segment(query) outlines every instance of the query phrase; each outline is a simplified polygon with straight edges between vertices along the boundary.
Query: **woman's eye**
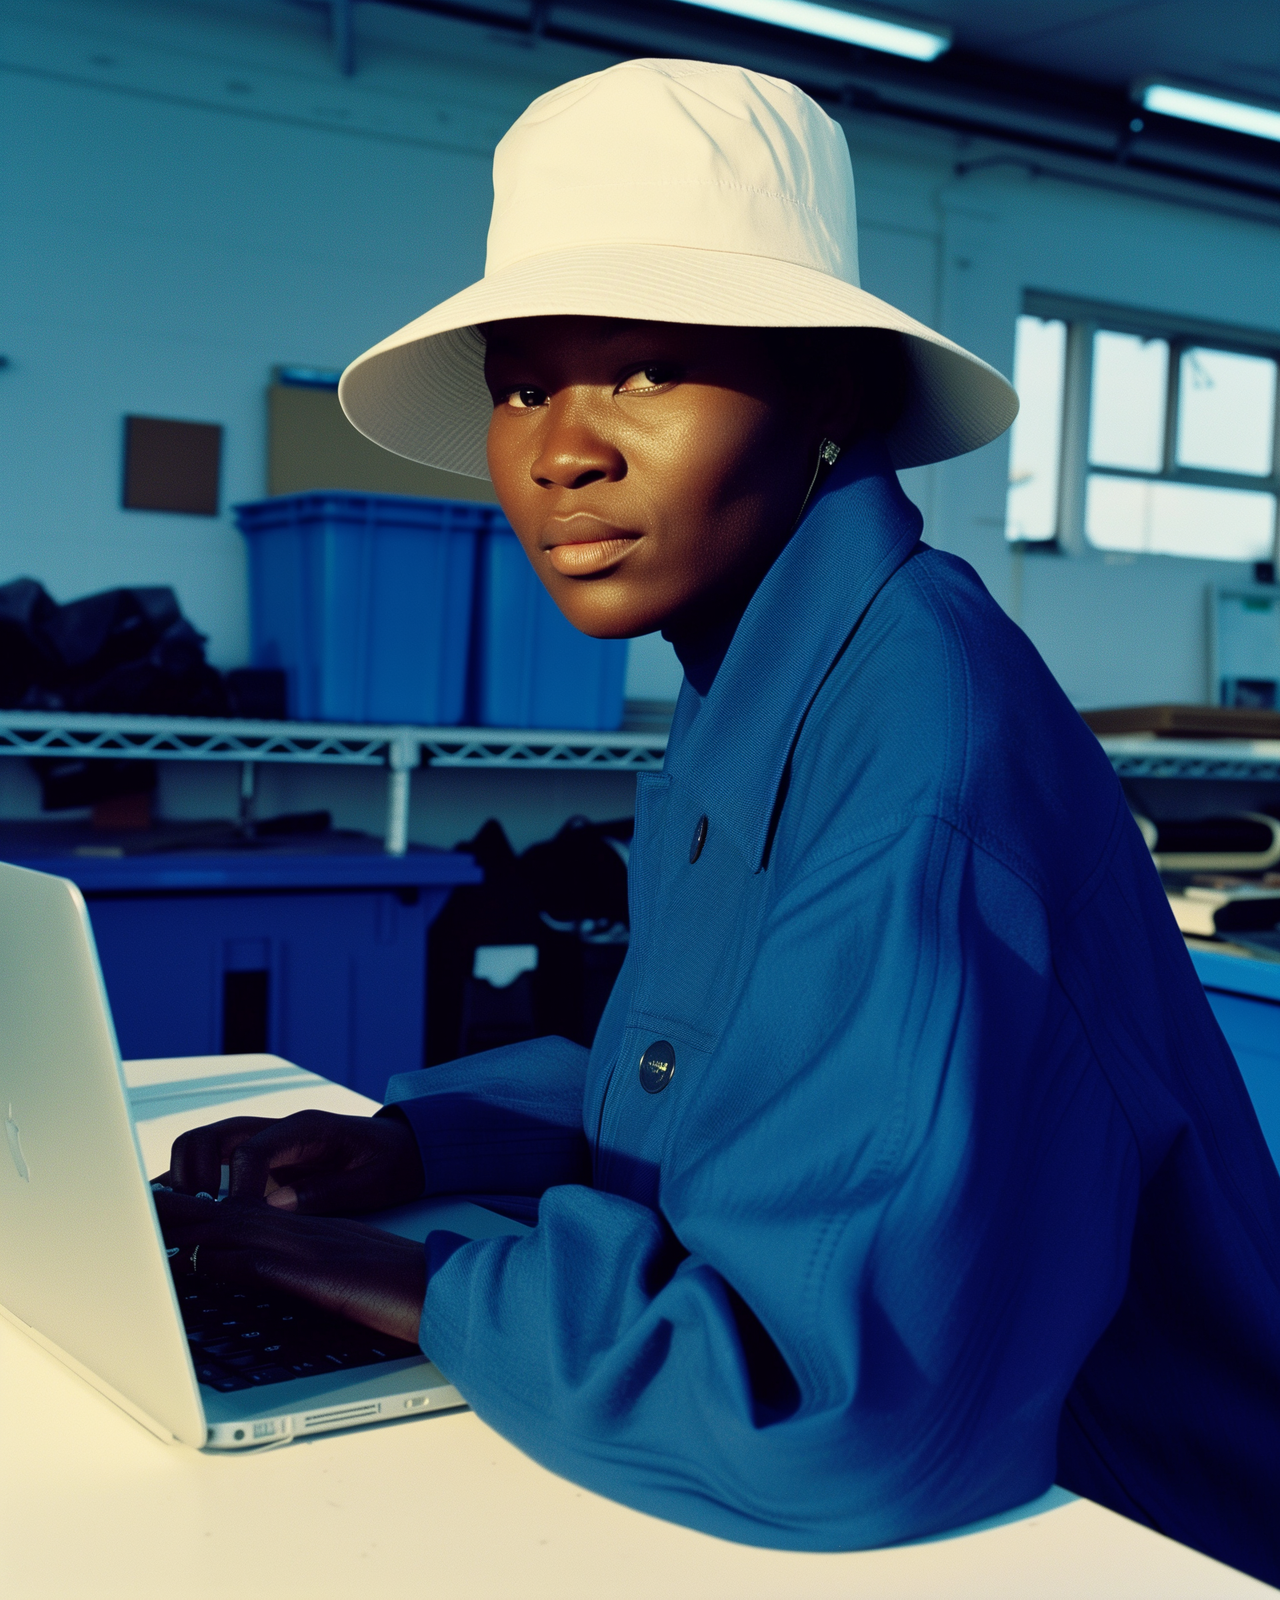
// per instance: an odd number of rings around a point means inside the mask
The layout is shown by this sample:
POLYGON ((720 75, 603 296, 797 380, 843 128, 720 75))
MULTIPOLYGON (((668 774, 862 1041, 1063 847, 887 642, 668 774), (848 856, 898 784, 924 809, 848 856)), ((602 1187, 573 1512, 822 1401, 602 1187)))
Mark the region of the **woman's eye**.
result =
POLYGON ((516 409, 535 409, 544 404, 548 398, 546 392, 534 386, 527 385, 518 387, 508 392, 505 398, 505 403, 516 409))
POLYGON ((660 387, 674 380, 677 375, 676 369, 668 363, 652 363, 628 376, 619 387, 619 392, 637 393, 660 387))

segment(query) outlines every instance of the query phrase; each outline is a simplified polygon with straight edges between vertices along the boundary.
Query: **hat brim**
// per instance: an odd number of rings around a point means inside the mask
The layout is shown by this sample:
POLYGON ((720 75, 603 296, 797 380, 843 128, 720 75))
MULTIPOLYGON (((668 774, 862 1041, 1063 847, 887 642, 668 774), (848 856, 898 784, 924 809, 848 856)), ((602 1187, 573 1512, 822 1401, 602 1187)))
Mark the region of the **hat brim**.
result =
POLYGON ((547 315, 586 315, 705 325, 753 327, 869 327, 901 333, 911 370, 906 409, 887 442, 895 468, 921 465, 963 454, 992 441, 1012 423, 1019 406, 1013 386, 992 367, 886 302, 836 277, 780 259, 682 247, 635 244, 576 248, 525 258, 472 285, 396 332, 355 360, 342 375, 339 392, 345 414, 360 432, 399 456, 464 475, 487 480, 486 438, 493 405, 483 377, 485 345, 477 326, 494 321, 547 315))

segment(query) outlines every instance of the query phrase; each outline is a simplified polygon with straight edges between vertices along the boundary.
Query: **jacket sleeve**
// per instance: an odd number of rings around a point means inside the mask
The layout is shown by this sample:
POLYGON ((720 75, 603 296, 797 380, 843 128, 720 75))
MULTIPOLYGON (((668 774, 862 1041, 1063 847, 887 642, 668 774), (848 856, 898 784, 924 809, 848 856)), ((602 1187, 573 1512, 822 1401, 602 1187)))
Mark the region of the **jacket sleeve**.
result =
POLYGON ((565 1038, 547 1037, 472 1055, 444 1065, 394 1076, 389 1081, 384 1113, 399 1113, 408 1121, 417 1139, 426 1178, 425 1195, 461 1194, 539 1197, 550 1186, 589 1182, 589 1153, 581 1122, 587 1050, 565 1038))
POLYGON ((1034 1498, 1054 1481, 1056 1422, 1070 1383, 1122 1298, 1139 1177, 1131 1137, 1054 977, 1047 914, 1030 886, 941 821, 922 817, 810 871, 777 905, 709 1070, 680 1105, 682 1157, 663 1170, 660 1210, 580 1186, 550 1189, 530 1235, 471 1242, 443 1232, 430 1235, 421 1344, 484 1419, 554 1471, 644 1511, 743 1542, 808 1549, 866 1548, 957 1526, 1034 1498))

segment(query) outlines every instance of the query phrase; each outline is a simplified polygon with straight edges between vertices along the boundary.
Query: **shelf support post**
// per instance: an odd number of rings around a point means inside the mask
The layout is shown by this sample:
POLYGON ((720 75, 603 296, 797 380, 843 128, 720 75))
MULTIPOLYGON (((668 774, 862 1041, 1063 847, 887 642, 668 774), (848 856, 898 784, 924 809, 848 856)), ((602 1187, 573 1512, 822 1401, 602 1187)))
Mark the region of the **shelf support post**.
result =
POLYGON ((417 740, 407 733, 400 733, 391 740, 388 750, 388 808, 385 847, 387 854, 402 855, 407 851, 412 769, 417 765, 419 753, 417 740))
POLYGON ((240 831, 247 835, 252 832, 256 782, 256 764, 248 759, 240 763, 239 815, 238 819, 240 831))

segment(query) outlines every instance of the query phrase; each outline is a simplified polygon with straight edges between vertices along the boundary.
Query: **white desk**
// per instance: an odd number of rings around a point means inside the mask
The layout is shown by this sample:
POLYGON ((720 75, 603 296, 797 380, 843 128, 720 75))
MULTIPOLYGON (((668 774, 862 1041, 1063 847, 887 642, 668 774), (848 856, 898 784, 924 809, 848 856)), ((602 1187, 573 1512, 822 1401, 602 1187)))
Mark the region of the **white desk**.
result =
MULTIPOLYGON (((530 1461, 467 1411, 312 1438, 258 1456, 205 1455, 182 1446, 165 1446, 6 1322, 0 1325, 0 1584, 13 1600, 260 1600, 623 1600, 1112 1600, 1211 1600, 1276 1592, 1092 1505, 1054 1492, 1046 1509, 1012 1523, 932 1543, 861 1553, 795 1554, 731 1545, 625 1509, 558 1478, 530 1461)), ((185 1128, 234 1112, 280 1116, 309 1105, 352 1113, 373 1109, 356 1094, 265 1056, 132 1064, 129 1073, 149 1172, 164 1170, 172 1137, 185 1128)))

